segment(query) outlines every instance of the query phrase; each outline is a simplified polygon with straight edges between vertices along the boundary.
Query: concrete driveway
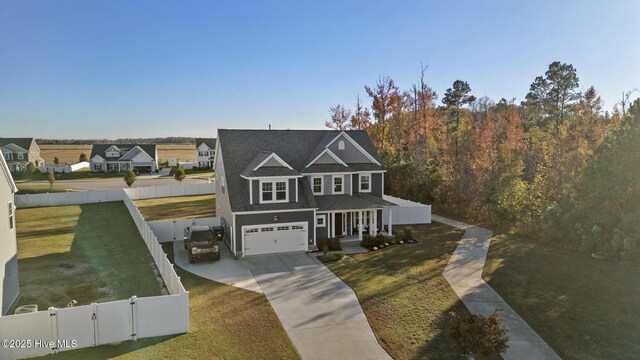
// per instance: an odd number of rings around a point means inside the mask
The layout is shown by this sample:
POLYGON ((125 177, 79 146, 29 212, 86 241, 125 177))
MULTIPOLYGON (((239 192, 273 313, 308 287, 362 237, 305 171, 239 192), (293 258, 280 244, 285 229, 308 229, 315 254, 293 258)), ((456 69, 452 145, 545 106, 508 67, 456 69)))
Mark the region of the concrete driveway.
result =
POLYGON ((327 359, 337 360, 346 359, 391 359, 385 350, 378 344, 356 296, 352 289, 312 256, 304 253, 290 253, 250 256, 242 260, 234 260, 226 247, 222 246, 220 261, 189 264, 182 242, 176 241, 174 245, 175 262, 180 267, 204 278, 253 291, 264 293, 272 306, 296 348, 304 360, 327 359))
POLYGON ((267 297, 292 341, 304 360, 320 359, 390 359, 390 357, 378 343, 371 329, 354 291, 323 265, 311 256, 304 253, 285 253, 245 257, 245 262, 262 290, 267 297))

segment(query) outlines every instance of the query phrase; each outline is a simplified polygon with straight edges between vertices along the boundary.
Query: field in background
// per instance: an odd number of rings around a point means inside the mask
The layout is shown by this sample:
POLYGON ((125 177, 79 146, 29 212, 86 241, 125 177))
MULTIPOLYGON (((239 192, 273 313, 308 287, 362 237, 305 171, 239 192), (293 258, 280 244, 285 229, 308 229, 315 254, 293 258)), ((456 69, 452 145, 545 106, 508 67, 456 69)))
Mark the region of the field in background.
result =
MULTIPOLYGON (((91 151, 92 145, 79 145, 57 144, 52 144, 50 145, 39 145, 41 151, 41 155, 46 164, 52 164, 54 158, 58 157, 61 162, 74 163, 78 162, 79 157, 81 153, 85 153, 89 158, 91 151)), ((160 144, 158 147, 158 155, 161 162, 166 160, 170 156, 176 156, 179 161, 195 161, 195 145, 191 144, 160 144)))

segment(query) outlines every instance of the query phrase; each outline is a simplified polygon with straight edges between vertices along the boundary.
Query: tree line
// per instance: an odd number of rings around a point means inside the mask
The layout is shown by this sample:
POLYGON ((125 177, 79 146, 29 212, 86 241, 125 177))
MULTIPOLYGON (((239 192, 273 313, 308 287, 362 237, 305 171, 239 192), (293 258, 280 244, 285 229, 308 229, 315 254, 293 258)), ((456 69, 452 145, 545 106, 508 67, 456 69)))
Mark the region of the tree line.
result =
POLYGON ((406 90, 401 90, 389 76, 380 76, 374 85, 363 87, 370 103, 367 107, 357 95, 353 110, 339 104, 329 109, 330 116, 324 125, 334 129, 362 129, 368 132, 387 166, 385 193, 433 205, 437 212, 498 226, 515 227, 533 232, 540 238, 558 242, 570 248, 608 258, 638 258, 640 249, 640 99, 632 100, 635 91, 626 92, 611 112, 604 111, 604 103, 593 85, 582 92, 576 69, 571 65, 556 61, 550 64, 546 72, 534 79, 524 100, 519 103, 502 98, 497 102, 487 97, 476 97, 467 81, 457 80, 445 92, 441 99, 425 80, 426 67, 422 68, 416 83, 406 90))

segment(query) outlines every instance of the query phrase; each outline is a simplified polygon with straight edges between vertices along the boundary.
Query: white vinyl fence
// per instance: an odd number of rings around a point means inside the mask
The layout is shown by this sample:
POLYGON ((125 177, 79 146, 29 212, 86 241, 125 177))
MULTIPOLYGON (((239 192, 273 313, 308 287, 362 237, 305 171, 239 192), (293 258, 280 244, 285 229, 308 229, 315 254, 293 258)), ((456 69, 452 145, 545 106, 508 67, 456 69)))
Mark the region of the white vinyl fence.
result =
POLYGON ((115 189, 111 190, 85 191, 35 194, 15 195, 16 208, 44 207, 51 206, 76 205, 81 204, 119 201, 123 201, 123 193, 122 189, 115 189))
POLYGON ((123 189, 132 200, 168 197, 214 194, 215 192, 215 181, 208 183, 177 185, 170 185, 146 187, 128 188, 123 189))
MULTIPOLYGON (((396 225, 419 224, 431 224, 431 206, 387 195, 383 195, 384 200, 397 204, 399 206, 391 208, 392 212, 392 224, 396 225)), ((388 210, 383 208, 383 219, 388 219, 388 210)))
POLYGON ((184 294, 137 298, 135 296, 129 299, 60 309, 50 308, 45 311, 0 317, 0 337, 5 341, 0 348, 0 359, 16 359, 44 355, 58 352, 128 340, 187 332, 189 327, 188 316, 188 293, 184 294))
POLYGON ((146 222, 133 202, 125 193, 124 202, 130 213, 153 258, 156 265, 168 289, 171 294, 182 294, 186 293, 184 288, 171 263, 168 259, 157 239, 154 233, 146 222))
POLYGON ((40 167, 38 169, 41 173, 45 173, 52 170, 57 173, 69 173, 77 171, 81 169, 90 167, 90 162, 80 162, 73 164, 51 164, 40 167))
POLYGON ((162 221, 147 222, 149 226, 157 238, 157 241, 161 243, 174 241, 178 240, 182 240, 185 228, 191 226, 193 221, 195 220, 195 225, 202 226, 221 226, 221 217, 210 217, 208 218, 186 219, 181 219, 162 221))
POLYGON ((64 192, 36 194, 15 195, 16 208, 22 208, 52 206, 57 206, 105 202, 120 201, 124 201, 124 193, 133 200, 166 197, 196 195, 215 194, 215 180, 210 183, 191 184, 179 185, 169 185, 131 188, 90 191, 64 192))

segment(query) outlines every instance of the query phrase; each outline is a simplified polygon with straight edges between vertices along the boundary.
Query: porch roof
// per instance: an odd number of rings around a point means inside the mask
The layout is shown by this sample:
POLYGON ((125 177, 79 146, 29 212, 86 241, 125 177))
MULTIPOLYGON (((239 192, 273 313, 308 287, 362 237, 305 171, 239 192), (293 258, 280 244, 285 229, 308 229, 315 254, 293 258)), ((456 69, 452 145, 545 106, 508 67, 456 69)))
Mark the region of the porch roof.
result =
POLYGON ((388 206, 394 206, 396 205, 371 195, 362 197, 363 194, 350 195, 345 194, 343 195, 325 195, 315 196, 316 203, 318 204, 318 211, 362 210, 371 209, 379 209, 388 206))

